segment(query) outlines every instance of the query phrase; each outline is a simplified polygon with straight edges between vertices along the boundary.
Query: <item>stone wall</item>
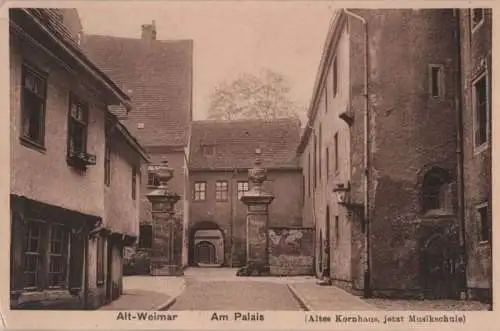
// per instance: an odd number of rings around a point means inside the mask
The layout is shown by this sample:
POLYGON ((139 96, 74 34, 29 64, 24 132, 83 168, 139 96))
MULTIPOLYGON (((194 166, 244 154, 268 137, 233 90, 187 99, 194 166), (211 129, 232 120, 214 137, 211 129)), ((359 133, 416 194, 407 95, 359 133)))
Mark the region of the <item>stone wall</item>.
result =
POLYGON ((310 228, 271 228, 268 230, 269 240, 269 255, 270 273, 274 276, 285 276, 312 275, 314 266, 314 229, 310 228))

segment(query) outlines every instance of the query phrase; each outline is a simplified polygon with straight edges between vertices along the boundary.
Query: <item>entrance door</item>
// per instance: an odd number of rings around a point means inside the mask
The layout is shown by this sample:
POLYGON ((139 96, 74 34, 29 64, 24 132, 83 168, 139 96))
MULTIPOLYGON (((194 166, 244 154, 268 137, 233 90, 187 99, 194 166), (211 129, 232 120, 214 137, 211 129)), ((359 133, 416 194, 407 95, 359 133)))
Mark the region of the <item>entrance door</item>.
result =
POLYGON ((460 253, 459 246, 453 243, 441 235, 435 235, 427 241, 422 253, 422 264, 424 275, 424 284, 426 291, 426 297, 433 299, 458 299, 460 295, 460 268, 457 267, 460 265, 460 253))
POLYGON ((212 243, 206 241, 202 241, 204 242, 201 242, 196 245, 197 261, 200 264, 216 264, 215 247, 212 243))
POLYGON ((113 300, 113 280, 112 282, 113 276, 112 269, 113 261, 112 254, 113 246, 110 240, 108 238, 107 247, 107 255, 106 253, 107 260, 106 258, 107 262, 106 287, 106 300, 109 302, 113 300))

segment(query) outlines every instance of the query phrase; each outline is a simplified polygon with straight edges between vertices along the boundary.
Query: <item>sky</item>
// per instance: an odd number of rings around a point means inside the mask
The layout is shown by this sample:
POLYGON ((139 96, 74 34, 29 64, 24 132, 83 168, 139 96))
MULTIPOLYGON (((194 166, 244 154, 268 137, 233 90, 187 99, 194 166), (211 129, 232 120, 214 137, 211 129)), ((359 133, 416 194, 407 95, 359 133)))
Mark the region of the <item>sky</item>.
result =
POLYGON ((292 99, 304 108, 308 107, 329 25, 335 10, 332 2, 326 1, 163 1, 139 3, 134 1, 117 3, 92 1, 78 8, 83 27, 84 33, 136 38, 140 38, 142 24, 148 24, 155 20, 157 32, 157 39, 164 40, 190 39, 194 41, 193 100, 194 119, 205 119, 209 105, 210 95, 218 84, 234 79, 242 73, 258 73, 265 69, 269 69, 284 75, 291 87, 292 99))

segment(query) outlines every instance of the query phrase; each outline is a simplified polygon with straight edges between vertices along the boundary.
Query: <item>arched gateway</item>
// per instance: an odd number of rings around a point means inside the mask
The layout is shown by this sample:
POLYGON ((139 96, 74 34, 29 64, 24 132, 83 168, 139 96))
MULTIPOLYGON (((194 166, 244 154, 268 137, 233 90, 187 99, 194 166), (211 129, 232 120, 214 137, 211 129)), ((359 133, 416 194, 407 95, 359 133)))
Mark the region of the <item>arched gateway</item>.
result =
POLYGON ((216 267, 224 265, 224 239, 222 231, 216 223, 207 221, 203 222, 200 222, 193 225, 190 230, 189 243, 189 263, 191 266, 210 267, 216 267))

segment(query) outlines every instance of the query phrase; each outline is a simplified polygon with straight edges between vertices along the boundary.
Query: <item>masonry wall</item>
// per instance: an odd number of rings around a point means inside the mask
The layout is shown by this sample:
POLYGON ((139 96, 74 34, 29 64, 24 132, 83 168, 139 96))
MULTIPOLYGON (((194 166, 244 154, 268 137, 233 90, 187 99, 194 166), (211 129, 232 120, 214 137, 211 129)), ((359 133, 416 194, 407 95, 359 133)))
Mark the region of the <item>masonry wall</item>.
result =
POLYGON ((131 148, 123 139, 116 130, 112 137, 111 150, 111 177, 109 186, 104 185, 105 211, 104 225, 112 231, 133 236, 139 236, 139 207, 141 188, 140 158, 138 153, 131 148), (136 170, 135 199, 132 195, 132 176, 134 166, 136 170))
POLYGON ((491 298, 492 272, 491 242, 481 241, 479 234, 480 222, 476 206, 485 203, 489 204, 490 220, 491 220, 492 187, 491 132, 491 124, 490 126, 488 142, 480 148, 475 148, 474 137, 474 118, 472 92, 472 84, 474 79, 482 74, 486 74, 488 78, 489 89, 489 114, 491 123, 492 77, 492 23, 491 10, 486 10, 483 22, 473 31, 471 24, 470 10, 460 10, 460 25, 462 65, 462 95, 463 139, 465 218, 466 230, 466 245, 468 257, 467 262, 467 286, 471 289, 470 293, 473 298, 491 298))
POLYGON ((331 278, 341 283, 351 283, 352 278, 351 263, 353 252, 351 245, 356 244, 352 239, 352 232, 356 223, 350 220, 345 208, 337 204, 333 188, 340 184, 348 185, 351 174, 350 146, 351 136, 349 126, 339 118, 340 114, 349 110, 350 62, 349 36, 345 19, 342 19, 339 24, 340 28, 332 36, 333 44, 328 54, 324 69, 325 77, 319 87, 318 99, 314 106, 315 117, 312 123, 312 131, 301 157, 305 185, 304 206, 304 225, 315 227, 315 274, 320 275, 325 267, 329 264, 331 278), (337 88, 334 92, 334 60, 337 64, 337 88), (334 154, 338 155, 336 162, 334 154))
MULTIPOLYGON (((222 232, 224 239, 224 261, 226 266, 242 266, 246 259, 246 248, 245 244, 246 232, 246 205, 237 199, 237 181, 248 181, 248 172, 206 172, 190 171, 190 184, 189 207, 190 220, 188 230, 189 235, 201 222, 211 222, 217 225, 222 232), (215 202, 215 183, 219 180, 225 180, 229 182, 228 202, 215 202), (200 181, 207 182, 206 201, 193 201, 194 183, 200 181)), ((302 191, 300 186, 301 176, 300 171, 270 170, 268 174, 268 180, 264 185, 264 189, 276 196, 269 209, 269 226, 301 226, 302 191)))
POLYGON ((104 192, 102 188, 104 175, 103 159, 104 151, 104 105, 96 101, 96 97, 80 87, 78 77, 72 76, 55 64, 54 60, 35 48, 20 43, 14 35, 10 40, 10 81, 11 85, 10 102, 11 129, 10 133, 11 147, 11 193, 28 197, 35 200, 96 216, 102 216, 104 209, 104 192), (47 85, 47 96, 45 121, 45 148, 34 149, 25 146, 20 142, 21 124, 21 71, 23 61, 27 61, 40 70, 48 74, 47 85), (66 161, 67 147, 67 125, 70 91, 75 92, 89 104, 89 122, 87 147, 88 153, 97 155, 97 164, 89 167, 82 173, 69 166, 66 161), (37 164, 36 170, 32 165, 37 164), (47 175, 50 168, 50 176, 47 175))
MULTIPOLYGON (((396 10, 359 11, 368 19, 369 39, 369 90, 370 124, 369 137, 370 213, 371 287, 377 291, 390 292, 418 290, 423 286, 421 276, 426 266, 421 264, 419 252, 426 238, 422 238, 421 227, 435 226, 435 232, 446 231, 440 225, 440 219, 423 214, 421 195, 422 176, 429 167, 438 166, 450 174, 452 181, 456 181, 456 138, 454 74, 457 64, 455 36, 451 27, 456 23, 452 10, 409 10, 396 10), (442 96, 435 98, 430 95, 430 64, 441 65, 444 71, 442 96)), ((455 206, 446 211, 447 217, 456 216, 455 206)), ((458 224, 456 217, 450 226, 458 224)))
POLYGON ((314 228, 271 228, 268 230, 269 242, 269 263, 271 276, 287 276, 310 275, 314 272, 314 228))

